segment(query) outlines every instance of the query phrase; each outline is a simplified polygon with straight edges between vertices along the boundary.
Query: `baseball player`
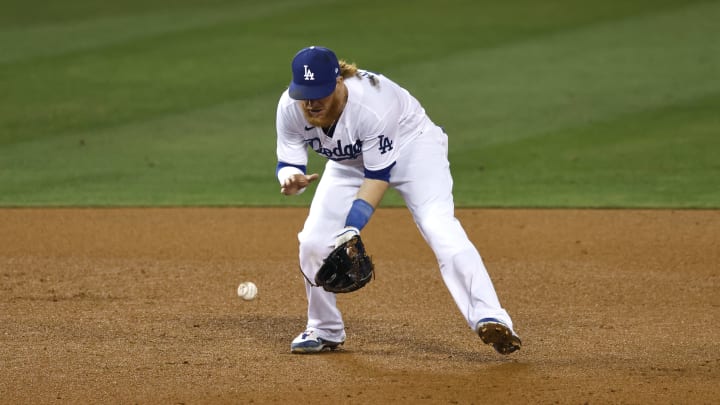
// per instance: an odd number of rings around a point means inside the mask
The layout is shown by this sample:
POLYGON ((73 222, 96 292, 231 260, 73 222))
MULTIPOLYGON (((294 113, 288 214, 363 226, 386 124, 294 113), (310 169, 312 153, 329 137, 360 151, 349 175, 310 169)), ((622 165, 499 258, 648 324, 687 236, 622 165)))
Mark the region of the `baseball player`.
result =
POLYGON ((313 46, 300 50, 292 60, 292 80, 279 99, 276 118, 277 136, 277 177, 281 185, 281 194, 292 195, 302 193, 310 183, 320 179, 304 227, 298 235, 300 267, 305 276, 308 305, 306 329, 291 342, 291 353, 314 353, 342 346, 346 337, 343 318, 336 304, 336 295, 311 284, 324 259, 333 249, 363 230, 389 187, 396 189, 404 200, 422 235, 437 257, 444 282, 471 329, 486 343, 502 354, 509 354, 521 348, 521 340, 514 331, 511 318, 501 306, 481 257, 454 215, 453 184, 448 159, 448 138, 442 128, 433 123, 417 100, 406 90, 385 76, 359 69, 353 64, 338 60, 333 51, 324 47, 313 46), (308 147, 328 159, 322 176, 306 173, 308 147))

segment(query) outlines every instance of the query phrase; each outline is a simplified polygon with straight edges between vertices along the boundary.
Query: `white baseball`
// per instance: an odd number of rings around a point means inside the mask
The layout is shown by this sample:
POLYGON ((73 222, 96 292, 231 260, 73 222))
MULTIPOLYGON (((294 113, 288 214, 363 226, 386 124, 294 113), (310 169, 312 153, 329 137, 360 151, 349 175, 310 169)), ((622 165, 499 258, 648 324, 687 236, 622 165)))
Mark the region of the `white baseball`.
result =
POLYGON ((257 286, 252 282, 243 282, 238 286, 237 293, 239 297, 245 300, 252 300, 256 297, 257 293, 257 286))

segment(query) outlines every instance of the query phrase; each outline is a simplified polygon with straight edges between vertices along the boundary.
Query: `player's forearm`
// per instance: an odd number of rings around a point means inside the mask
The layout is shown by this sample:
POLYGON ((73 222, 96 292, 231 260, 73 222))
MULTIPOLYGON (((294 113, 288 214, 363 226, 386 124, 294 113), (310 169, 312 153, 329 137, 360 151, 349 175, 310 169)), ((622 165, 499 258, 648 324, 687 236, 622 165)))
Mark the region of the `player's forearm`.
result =
POLYGON ((389 186, 388 182, 380 180, 366 178, 363 182, 356 196, 356 197, 369 203, 374 209, 377 208, 385 193, 389 186))

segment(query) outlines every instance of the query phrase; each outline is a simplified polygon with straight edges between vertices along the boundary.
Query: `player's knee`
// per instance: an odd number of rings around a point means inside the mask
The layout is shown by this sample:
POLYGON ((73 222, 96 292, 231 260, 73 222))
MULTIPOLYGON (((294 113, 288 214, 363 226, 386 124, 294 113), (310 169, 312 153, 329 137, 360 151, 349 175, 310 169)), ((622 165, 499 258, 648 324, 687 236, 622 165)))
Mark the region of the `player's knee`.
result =
POLYGON ((452 238, 454 233, 456 233, 457 224, 457 220, 453 217, 426 216, 420 220, 417 224, 423 234, 428 238, 432 238, 441 239, 447 237, 452 238))
POLYGON ((321 260, 329 254, 332 249, 332 241, 326 237, 300 234, 299 237, 299 250, 301 263, 310 260, 321 260))

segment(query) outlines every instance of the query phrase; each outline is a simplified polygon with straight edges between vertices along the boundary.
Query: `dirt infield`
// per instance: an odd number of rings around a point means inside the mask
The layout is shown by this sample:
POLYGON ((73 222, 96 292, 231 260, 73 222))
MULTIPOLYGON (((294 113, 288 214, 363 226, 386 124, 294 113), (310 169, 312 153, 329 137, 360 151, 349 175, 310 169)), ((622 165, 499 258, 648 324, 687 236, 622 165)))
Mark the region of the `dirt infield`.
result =
POLYGON ((312 355, 291 355, 288 344, 304 327, 306 309, 302 276, 297 269, 297 233, 302 225, 306 209, 1 209, 0 219, 0 403, 432 403, 604 404, 609 403, 717 403, 720 391, 720 211, 622 210, 460 210, 456 213, 483 256, 502 302, 511 315, 524 344, 521 351, 503 358, 469 330, 441 280, 436 261, 404 209, 379 209, 363 234, 377 265, 377 278, 363 290, 338 298, 346 320, 348 340, 342 351, 312 355), (235 295, 238 283, 252 279, 259 287, 258 299, 246 303, 235 295))

